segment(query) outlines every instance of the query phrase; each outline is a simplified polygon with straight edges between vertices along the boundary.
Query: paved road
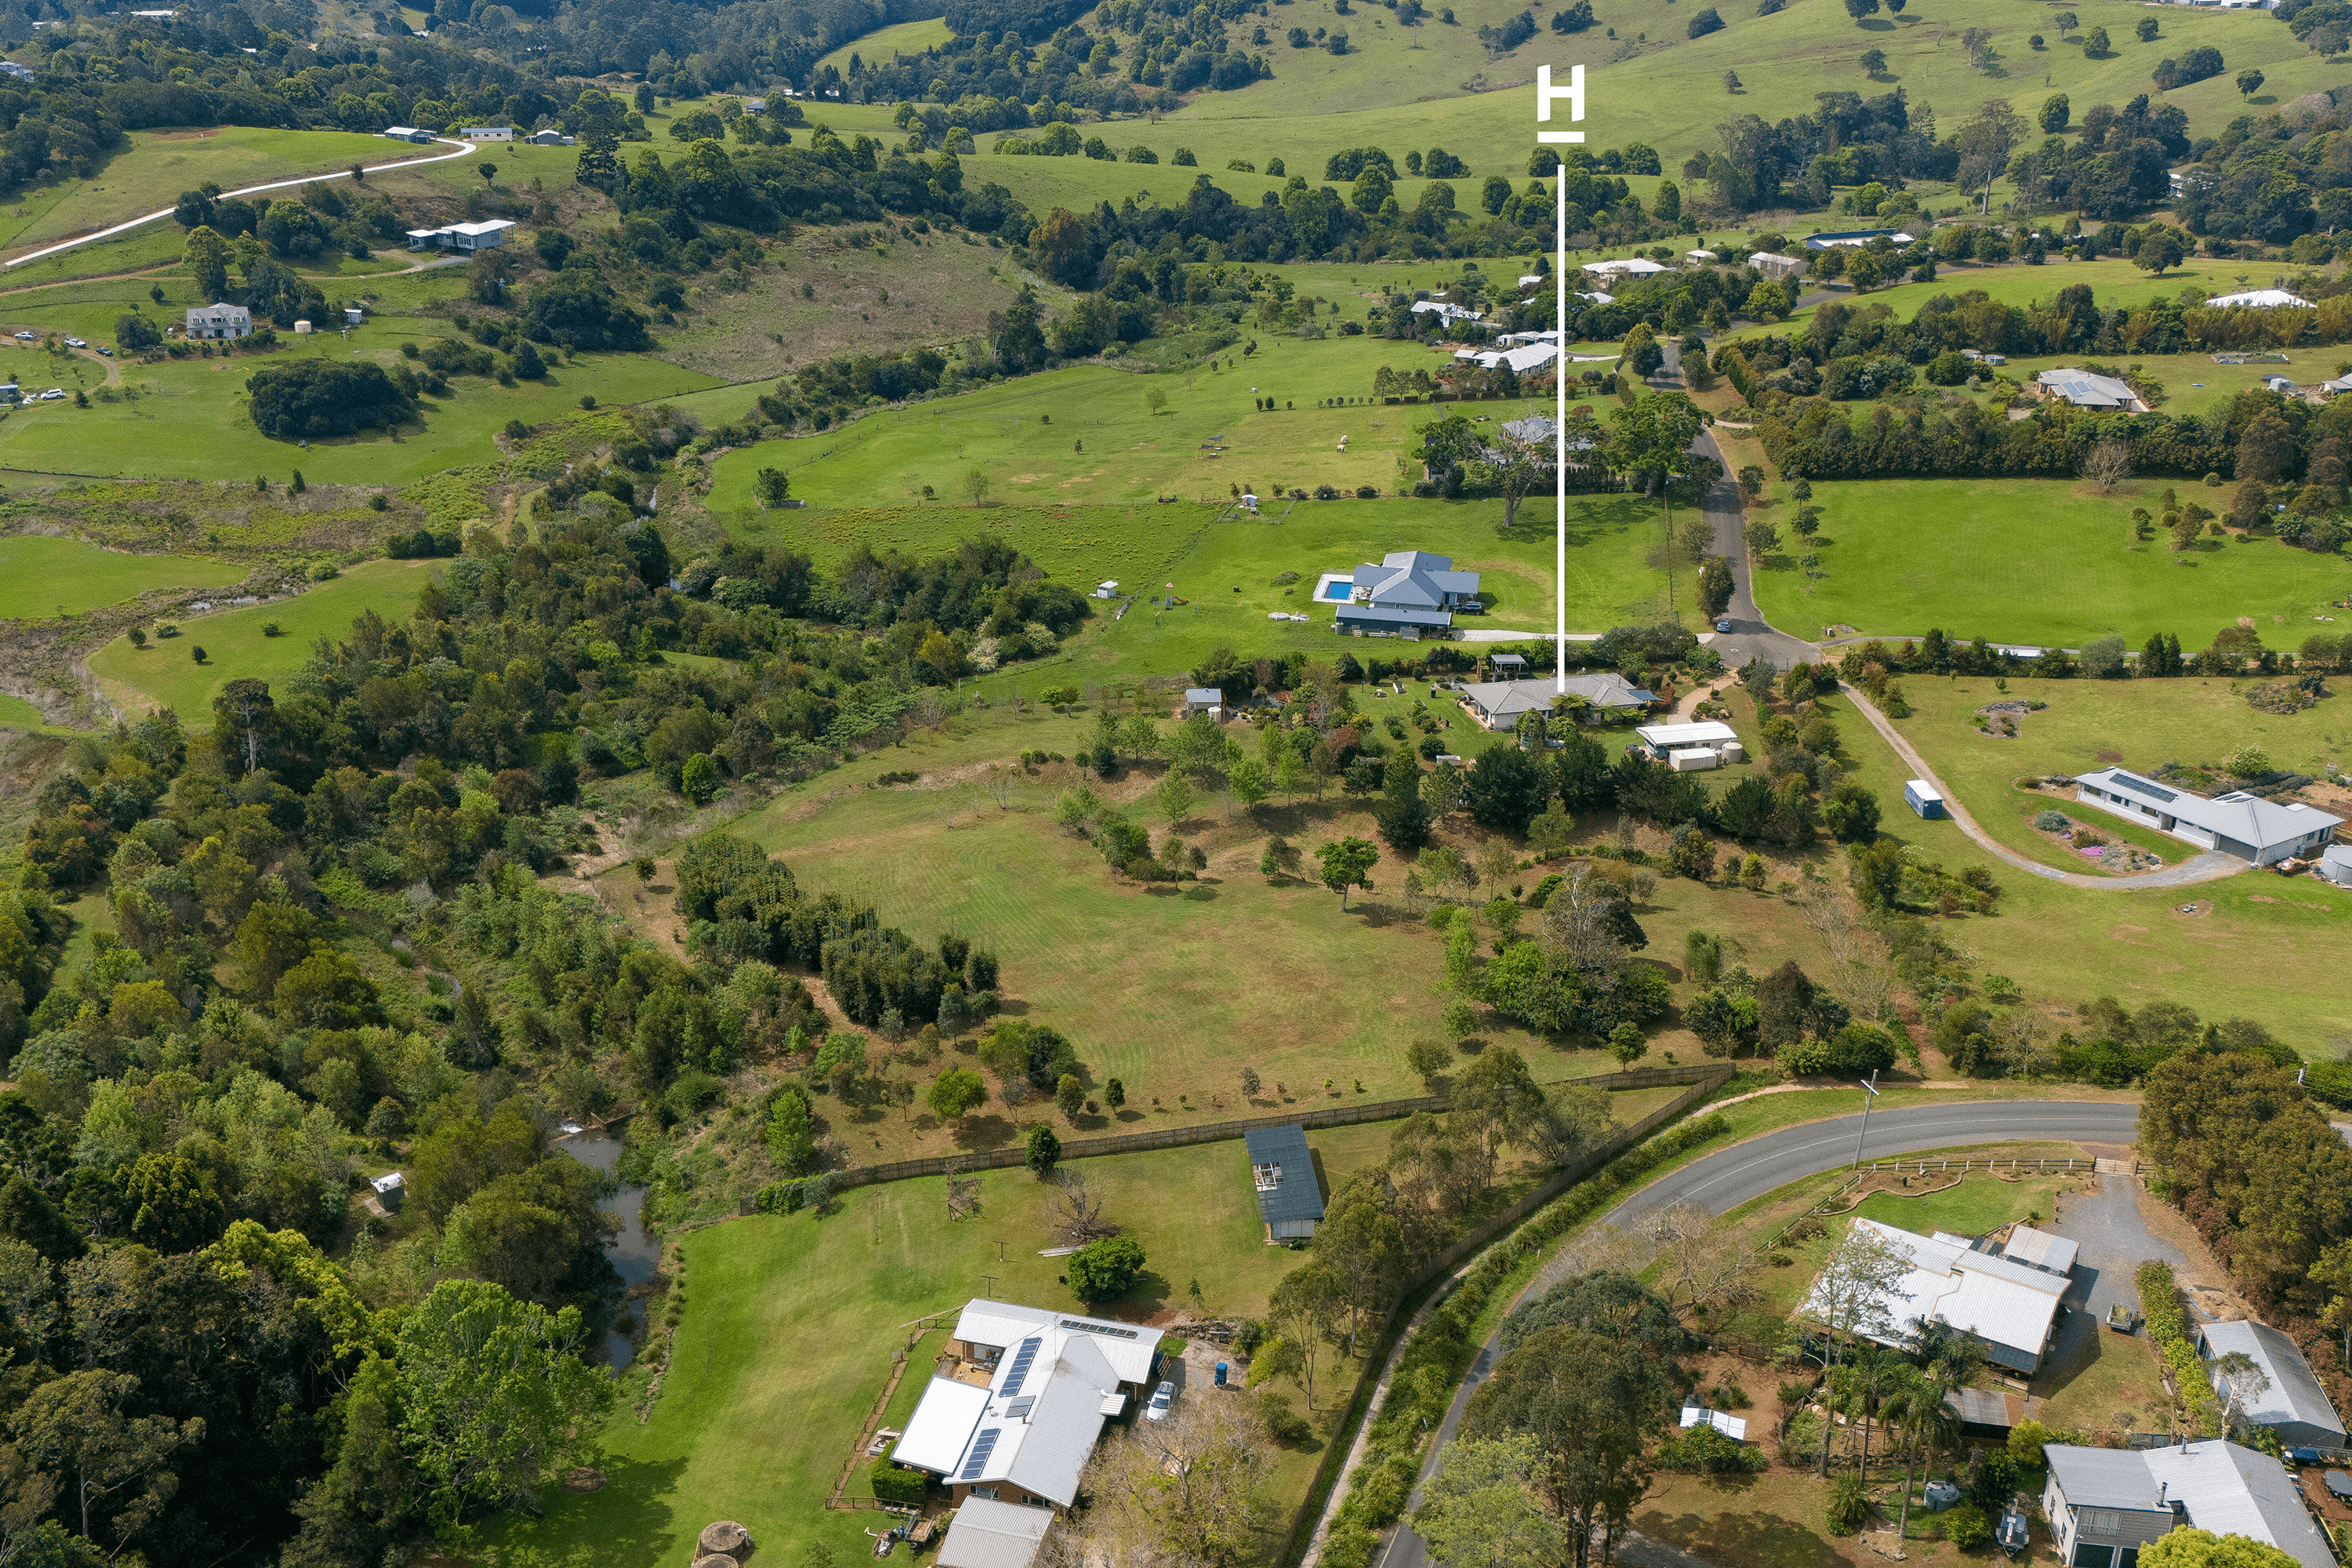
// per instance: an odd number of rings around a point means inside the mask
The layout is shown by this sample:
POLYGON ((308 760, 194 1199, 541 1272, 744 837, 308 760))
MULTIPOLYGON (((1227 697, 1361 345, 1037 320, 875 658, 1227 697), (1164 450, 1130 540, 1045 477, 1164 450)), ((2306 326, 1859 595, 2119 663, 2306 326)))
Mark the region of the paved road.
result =
POLYGON ((1862 690, 1841 681, 1841 689, 1914 773, 1914 776, 1927 781, 1942 795, 1947 813, 1967 836, 1997 858, 2032 875, 2086 890, 2126 890, 2188 886, 2229 877, 2248 869, 2248 862, 2213 850, 2197 854, 2156 871, 2123 877, 2099 876, 2064 871, 2035 862, 2005 846, 1988 833, 1862 690))
MULTIPOLYGON (((2028 1141, 2063 1141, 2126 1145, 2136 1139, 2137 1105, 2127 1101, 2010 1101, 1918 1105, 1871 1115, 1864 1153, 1872 1159, 1971 1144, 2028 1141)), ((1603 1223, 1622 1226, 1642 1213, 1687 1199, 1719 1214, 1802 1177, 1838 1168, 1854 1160, 1864 1119, 1857 1115, 1785 1128, 1707 1156, 1640 1190, 1604 1216, 1603 1223)), ((1457 1431, 1470 1397, 1487 1374, 1499 1351, 1500 1330, 1480 1351, 1444 1419, 1420 1479, 1425 1483, 1457 1431)), ((1374 1568, 1423 1568, 1431 1561, 1425 1544, 1408 1525, 1399 1525, 1374 1568)), ((1684 1568, 1696 1560, 1637 1536, 1627 1560, 1643 1568, 1684 1568)), ((1557 1258, 1532 1280, 1520 1300, 1531 1299, 1556 1283, 1557 1258)))

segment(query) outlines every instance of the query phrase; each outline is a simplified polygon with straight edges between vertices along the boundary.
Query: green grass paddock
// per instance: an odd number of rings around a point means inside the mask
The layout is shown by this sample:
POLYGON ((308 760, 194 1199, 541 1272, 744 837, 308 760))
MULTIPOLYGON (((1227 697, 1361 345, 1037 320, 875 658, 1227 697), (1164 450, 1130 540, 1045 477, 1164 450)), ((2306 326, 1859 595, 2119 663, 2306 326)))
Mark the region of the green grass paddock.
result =
POLYGON ((201 616, 180 622, 181 637, 151 640, 143 650, 120 637, 91 655, 88 663, 110 700, 132 711, 169 706, 193 729, 210 728, 212 697, 231 679, 251 678, 279 681, 308 660, 316 638, 347 637, 352 620, 370 608, 388 621, 405 616, 432 563, 377 561, 353 567, 329 583, 315 584, 292 599, 201 616), (199 667, 192 657, 194 647, 205 648, 208 661, 199 667), (262 627, 274 622, 283 635, 266 637, 262 627))
POLYGON ((31 619, 74 614, 133 598, 152 589, 233 584, 244 575, 244 569, 223 562, 188 556, 132 554, 107 550, 78 539, 39 534, 0 536, 0 616, 31 619))

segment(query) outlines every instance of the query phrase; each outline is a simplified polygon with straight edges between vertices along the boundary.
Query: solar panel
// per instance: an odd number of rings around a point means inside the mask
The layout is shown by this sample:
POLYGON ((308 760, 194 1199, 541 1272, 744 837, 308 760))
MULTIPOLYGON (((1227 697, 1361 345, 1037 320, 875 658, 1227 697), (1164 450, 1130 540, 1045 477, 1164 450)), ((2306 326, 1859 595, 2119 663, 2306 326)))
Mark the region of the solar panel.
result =
POLYGON ((1106 1336, 1134 1340, 1139 1337, 1137 1331, 1106 1324, 1074 1319, 1062 1319, 1059 1325, 1066 1330, 1085 1331, 1106 1336))
POLYGON ((1024 1419, 1028 1416, 1035 1403, 1035 1396, 1024 1396, 1012 1401, 1006 1407, 1006 1414, 1010 1418, 1024 1419))
POLYGON ((1015 1358, 1000 1391, 1000 1397, 1010 1399, 1020 1393, 1023 1384, 1042 1346, 1042 1337, 1031 1337, 1022 1342, 1016 1352, 1015 1358))
POLYGON ((2112 775, 2114 782, 2134 792, 2168 804, 2176 798, 2176 793, 2134 775, 2118 771, 2112 775))
POLYGON ((961 1481, 968 1482, 977 1479, 982 1472, 1003 1428, 985 1428, 980 1431, 959 1478, 961 1481))

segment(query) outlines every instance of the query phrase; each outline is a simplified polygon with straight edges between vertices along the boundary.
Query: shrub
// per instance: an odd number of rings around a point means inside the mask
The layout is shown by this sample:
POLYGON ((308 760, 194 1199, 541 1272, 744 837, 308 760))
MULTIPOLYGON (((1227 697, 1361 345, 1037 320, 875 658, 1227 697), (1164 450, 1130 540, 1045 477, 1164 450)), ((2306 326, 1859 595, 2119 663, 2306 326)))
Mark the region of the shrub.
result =
POLYGON ((1828 1527, 1833 1535, 1846 1536, 1857 1533, 1868 1521, 1872 1509, 1870 1499, 1860 1477, 1853 1472, 1844 1472, 1834 1480, 1826 1510, 1828 1527))
POLYGON ((2032 820, 2032 826, 2037 830, 2048 832, 2063 832, 2070 825, 2069 819, 2062 812, 2053 809, 2046 809, 2037 814, 2032 820))
POLYGON ((1948 1539, 1962 1551, 1977 1551, 1990 1542, 1992 1529, 1983 1510, 1970 1502, 1960 1502, 1947 1511, 1943 1518, 1948 1539))
POLYGON ((1118 1299, 1130 1289, 1146 1264, 1145 1251, 1133 1237, 1122 1236, 1088 1242, 1069 1257, 1067 1277, 1073 1293, 1089 1307, 1118 1299))
POLYGON ((882 1501, 919 1508, 925 1501, 929 1488, 929 1477, 923 1472, 904 1468, 892 1461, 876 1465, 870 1479, 874 1495, 882 1501))
POLYGON ((2216 1404, 2210 1380, 2189 1338, 2189 1328, 2171 1267, 2161 1259, 2142 1263, 2134 1278, 2149 1337, 2168 1363, 2184 1397, 2203 1415, 2213 1416, 2216 1404))
POLYGON ((1708 1425, 1700 1425, 1664 1439, 1657 1449, 1657 1461, 1662 1468, 1706 1476, 1757 1473, 1767 1468, 1768 1458, 1761 1447, 1734 1439, 1708 1425))
POLYGON ((349 436, 364 429, 401 424, 416 417, 415 401, 394 385, 380 366, 321 359, 264 365, 247 381, 254 423, 269 438, 286 440, 349 436))

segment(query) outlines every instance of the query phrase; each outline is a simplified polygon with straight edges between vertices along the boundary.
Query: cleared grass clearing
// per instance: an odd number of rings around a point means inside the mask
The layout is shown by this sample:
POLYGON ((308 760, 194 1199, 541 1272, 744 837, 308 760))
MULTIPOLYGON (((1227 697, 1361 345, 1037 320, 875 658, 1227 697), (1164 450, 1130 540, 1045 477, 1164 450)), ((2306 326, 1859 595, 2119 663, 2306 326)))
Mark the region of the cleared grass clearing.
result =
POLYGON ((2120 635, 2135 647, 2154 631, 2174 632, 2187 647, 2204 647, 2218 627, 2250 615, 2273 640, 2289 646, 2317 626, 2312 617, 2352 587, 2352 569, 2344 559, 2288 548, 2274 539, 2209 538, 2176 553, 2166 536, 2144 543, 2133 539, 2132 508, 2158 510, 2157 496, 2168 487, 2219 511, 2216 495, 2189 481, 2133 480, 2101 497, 2093 486, 2063 479, 1887 479, 1816 482, 1813 503, 1822 509, 1822 532, 1811 543, 1824 575, 1810 595, 1796 558, 1802 546, 1785 528, 1793 506, 1775 511, 1784 525, 1784 547, 1754 575, 1758 603, 1772 621, 1802 636, 1832 624, 1849 624, 1867 635, 1919 636, 1937 626, 1958 637, 2078 647, 2105 635, 2120 635))
MULTIPOLYGON (((1768 334, 1786 335, 1811 319, 1822 303, 1832 302, 1864 310, 1883 305, 1899 321, 1912 321, 1927 300, 1979 290, 2001 304, 2021 307, 2054 301, 2061 289, 2079 284, 2093 288, 2095 302, 2103 310, 2143 305, 2193 291, 2203 298, 2267 285, 2275 265, 2197 258, 2158 278, 2118 258, 2078 262, 2055 254, 2039 267, 2021 260, 1984 267, 1972 263, 1940 263, 1934 281, 1898 283, 1858 294, 1840 281, 1825 285, 1801 279, 1807 290, 1827 287, 1832 299, 1799 309, 1786 322, 1745 328, 1728 335, 1733 342, 1768 334)), ((2011 358, 2008 373, 2016 377, 2021 360, 2011 358)))
POLYGON ((244 576, 244 568, 224 562, 188 556, 129 554, 104 549, 79 539, 30 533, 0 537, 0 617, 36 619, 75 614, 132 598, 154 589, 232 584, 244 576))
POLYGON ((891 59, 900 53, 915 54, 947 42, 951 33, 944 19, 933 17, 887 26, 832 50, 817 62, 820 70, 828 66, 846 75, 852 54, 859 54, 867 64, 891 59))
POLYGON ((352 163, 377 163, 399 156, 403 149, 376 136, 333 131, 293 131, 236 126, 214 129, 131 132, 127 146, 89 179, 68 180, 26 193, 0 219, 0 249, 12 254, 117 223, 172 205, 181 192, 212 182, 226 189, 347 170, 352 163))
MULTIPOLYGON (((603 404, 634 402, 709 386, 713 378, 636 354, 585 355, 578 363, 553 367, 544 380, 505 388, 486 378, 460 377, 448 399, 425 398, 424 429, 313 442, 306 448, 264 437, 247 414, 246 380, 262 365, 305 355, 391 363, 403 339, 451 334, 394 321, 378 321, 355 331, 347 344, 339 335, 293 339, 273 353, 126 367, 126 377, 143 394, 135 400, 76 408, 62 403, 20 413, 0 425, 0 465, 25 470, 88 476, 211 479, 251 473, 281 479, 297 468, 314 481, 399 485, 452 468, 497 459, 494 435, 511 418, 533 424, 568 416, 590 392, 603 404)), ((94 389, 103 377, 92 361, 69 361, 94 389)), ((89 306, 87 313, 104 316, 109 337, 112 316, 102 307, 89 306)))
POLYGON ((370 608, 388 621, 406 616, 432 563, 378 561, 362 563, 292 598, 180 621, 182 635, 136 648, 121 637, 90 655, 88 663, 110 701, 131 712, 171 707, 190 730, 210 729, 212 697, 232 679, 253 678, 278 681, 306 662, 318 637, 345 637, 354 618, 370 608), (192 649, 204 647, 208 661, 197 666, 192 649), (262 628, 274 622, 283 635, 267 637, 262 628))
MULTIPOLYGON (((2352 893, 2306 877, 2288 880, 2252 871, 2186 889, 2077 889, 2024 873, 1982 851, 1951 820, 1919 820, 1903 805, 1902 788, 1909 771, 1841 696, 1820 701, 1839 726, 1853 780, 1872 789, 1881 804, 1881 833, 1954 873, 1980 864, 2004 890, 1996 915, 1935 921, 1946 940, 1973 958, 1972 975, 2008 974, 2058 1028, 2070 1026, 2066 1009, 2106 994, 2135 1008, 2158 999, 2179 1002, 2209 1019, 2252 1017, 2305 1054, 2324 1055, 2350 1044, 2332 970, 2352 913, 2352 893)), ((2225 753, 2246 738, 2276 744, 2279 731, 2250 733, 2251 721, 2284 722, 2223 699, 2202 717, 2179 695, 2199 682, 2049 683, 2051 708, 2025 718, 2018 742, 1991 742, 1969 730, 1963 714, 1995 696, 1990 680, 1906 679, 1906 694, 1923 713, 1956 710, 1949 719, 1903 721, 1905 731, 1982 826, 2022 854, 2066 870, 2080 868, 1999 806, 2014 774, 2036 771, 2076 772, 2087 764, 2077 745, 2063 762, 2034 754, 2034 721, 2074 703, 2093 741, 2136 749, 2142 735, 2168 739, 2155 761, 2225 753)), ((2011 680, 2011 696, 2035 682, 2011 680)), ((2277 744, 2284 758, 2298 754, 2291 744, 2277 744)))

